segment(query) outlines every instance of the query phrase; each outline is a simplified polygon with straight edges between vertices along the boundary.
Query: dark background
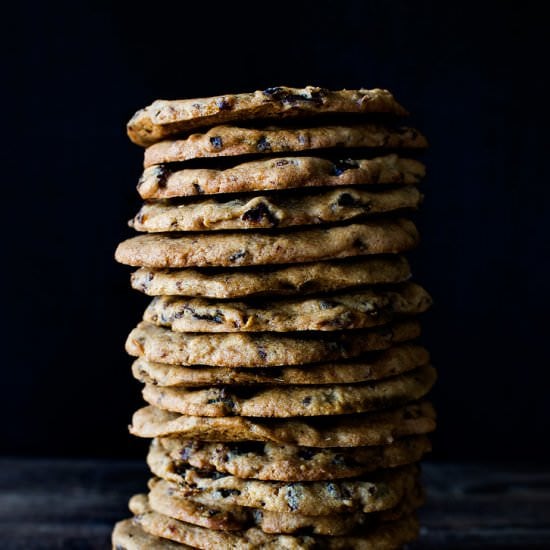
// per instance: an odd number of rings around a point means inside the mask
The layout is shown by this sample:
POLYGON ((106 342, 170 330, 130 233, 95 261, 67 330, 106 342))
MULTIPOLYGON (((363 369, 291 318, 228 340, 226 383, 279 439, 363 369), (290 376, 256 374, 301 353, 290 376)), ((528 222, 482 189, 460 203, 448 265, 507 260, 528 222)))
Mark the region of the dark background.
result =
POLYGON ((111 2, 19 2, 4 13, 2 113, 2 287, 4 294, 2 345, 1 453, 40 455, 143 456, 145 444, 126 435, 131 412, 141 404, 138 384, 133 381, 122 344, 148 301, 129 287, 129 270, 111 259, 117 243, 131 234, 125 224, 140 204, 135 189, 143 152, 125 138, 125 123, 134 111, 158 97, 177 98, 259 89, 280 84, 302 86, 310 83, 333 88, 390 87, 431 141, 425 205, 419 221, 424 243, 414 257, 415 276, 433 293, 436 305, 426 319, 425 338, 441 374, 434 396, 441 417, 434 457, 445 459, 547 460, 550 456, 548 409, 549 248, 548 243, 548 129, 542 120, 547 111, 547 21, 532 2, 467 2, 361 1, 242 3, 184 2, 123 5, 111 2))

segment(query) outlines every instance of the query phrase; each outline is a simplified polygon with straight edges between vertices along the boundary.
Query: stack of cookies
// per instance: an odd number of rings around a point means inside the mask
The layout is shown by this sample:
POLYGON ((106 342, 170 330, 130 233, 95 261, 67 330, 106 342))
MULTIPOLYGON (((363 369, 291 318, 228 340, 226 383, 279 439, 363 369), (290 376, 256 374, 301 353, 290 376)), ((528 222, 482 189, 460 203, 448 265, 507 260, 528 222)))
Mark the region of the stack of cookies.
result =
POLYGON ((410 266, 402 254, 418 244, 417 230, 408 216, 418 207, 422 197, 416 186, 424 176, 424 165, 410 157, 428 144, 416 129, 400 125, 406 113, 389 92, 381 89, 330 91, 316 87, 296 88, 278 87, 256 92, 191 100, 157 101, 137 113, 128 124, 129 138, 145 148, 145 169, 137 188, 145 203, 130 224, 142 234, 120 244, 115 255, 119 262, 139 268, 132 275, 132 287, 153 297, 141 321, 128 337, 126 349, 135 359, 132 374, 144 384, 143 396, 148 405, 134 413, 131 433, 152 440, 147 460, 152 473, 148 493, 134 496, 129 503, 134 518, 118 523, 113 534, 113 547, 131 550, 146 548, 257 549, 396 549, 417 536, 415 512, 423 500, 417 463, 431 447, 427 435, 435 426, 433 407, 424 399, 436 379, 428 352, 415 341, 421 333, 417 317, 431 305, 430 297, 422 287, 410 280, 410 266))

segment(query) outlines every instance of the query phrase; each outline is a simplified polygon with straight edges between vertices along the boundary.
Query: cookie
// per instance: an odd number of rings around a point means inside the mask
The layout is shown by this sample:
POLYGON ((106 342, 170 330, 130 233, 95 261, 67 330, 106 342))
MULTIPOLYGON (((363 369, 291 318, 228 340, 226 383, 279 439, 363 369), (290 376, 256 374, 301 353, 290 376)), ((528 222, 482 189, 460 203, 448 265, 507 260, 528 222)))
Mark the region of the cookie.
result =
POLYGON ((230 94, 205 98, 174 100, 156 100, 150 105, 137 111, 128 123, 127 128, 128 135, 134 143, 144 146, 193 129, 222 123, 252 119, 276 119, 302 117, 327 113, 387 113, 400 116, 407 115, 406 110, 397 102, 389 91, 381 89, 368 89, 331 91, 323 88, 309 86, 302 88, 279 86, 249 93, 230 94))
POLYGON ((410 277, 410 267, 404 256, 371 256, 337 261, 319 262, 287 266, 270 266, 266 268, 242 268, 237 270, 195 269, 157 269, 140 268, 132 274, 131 283, 133 288, 151 296, 162 295, 177 295, 225 299, 252 296, 274 295, 289 296, 297 294, 304 295, 320 292, 328 292, 374 284, 403 282, 410 277))
POLYGON ((256 517, 260 517, 259 529, 267 533, 283 533, 287 534, 310 533, 314 535, 340 536, 368 529, 374 529, 376 524, 393 521, 412 514, 424 503, 422 491, 418 490, 418 496, 413 497, 409 495, 395 508, 372 513, 354 512, 348 512, 344 514, 334 514, 326 516, 305 516, 300 514, 264 511, 254 511, 256 517))
POLYGON ((431 404, 426 402, 408 404, 402 408, 355 415, 299 419, 250 419, 243 417, 211 417, 179 415, 150 406, 138 410, 133 416, 130 432, 136 436, 149 438, 171 436, 177 436, 184 439, 195 438, 205 441, 228 442, 256 441, 324 448, 370 446, 385 445, 406 436, 429 433, 435 429, 435 413, 431 404))
POLYGON ((356 360, 317 364, 308 366, 260 368, 184 367, 152 362, 140 357, 132 364, 132 371, 135 378, 144 383, 167 387, 174 386, 243 385, 279 385, 348 384, 380 379, 394 376, 429 363, 430 358, 426 349, 414 344, 400 344, 379 352, 372 352, 356 360))
POLYGON ((250 479, 286 481, 309 481, 339 479, 358 476, 382 468, 391 468, 415 462, 432 449, 427 435, 418 435, 400 439, 388 445, 347 448, 316 448, 256 442, 233 443, 209 442, 176 438, 164 438, 153 440, 151 447, 157 449, 157 457, 161 452, 166 458, 166 479, 179 480, 170 476, 170 472, 176 473, 190 465, 203 471, 213 471, 238 477, 242 479, 250 479))
POLYGON ((418 536, 418 522, 413 515, 391 522, 383 522, 372 527, 365 528, 360 534, 353 536, 328 537, 307 535, 299 536, 267 534, 257 527, 237 532, 218 531, 190 524, 152 511, 145 495, 138 495, 130 501, 131 511, 137 515, 134 520, 147 533, 194 547, 209 550, 220 548, 229 548, 237 550, 251 550, 255 549, 276 550, 326 549, 343 550, 352 548, 356 550, 396 550, 418 536))
POLYGON ((321 416, 360 413, 397 406, 421 398, 432 388, 436 378, 435 368, 429 366, 425 366, 385 380, 355 385, 293 386, 260 388, 250 387, 212 387, 204 389, 168 388, 151 385, 146 385, 142 393, 144 400, 157 408, 191 416, 221 417, 226 416, 264 417, 283 418, 305 416, 321 416))
POLYGON ((168 481, 158 478, 154 478, 149 481, 149 492, 147 496, 148 503, 152 510, 176 519, 211 529, 225 531, 234 531, 249 527, 256 523, 250 509, 236 506, 211 506, 202 504, 181 493, 177 485, 168 481))
POLYGON ((158 448, 152 447, 147 459, 147 464, 154 475, 164 479, 167 475, 178 484, 183 495, 199 498, 201 503, 216 506, 216 504, 233 505, 264 509, 277 512, 294 512, 306 515, 326 515, 356 510, 367 512, 385 510, 395 507, 415 484, 418 476, 417 467, 411 465, 368 473, 361 477, 348 480, 282 482, 238 478, 234 476, 207 472, 190 467, 181 467, 176 474, 171 467, 171 463, 158 448))
POLYGON ((145 532, 136 522, 131 519, 127 519, 116 523, 112 535, 112 546, 113 550, 184 550, 188 549, 192 550, 192 547, 181 543, 170 541, 167 539, 158 537, 145 532))
POLYGON ((424 313, 431 306, 431 297, 423 288, 414 283, 406 283, 402 285, 385 288, 371 289, 358 292, 325 296, 306 300, 282 300, 274 301, 256 300, 244 302, 215 302, 198 298, 186 298, 163 296, 155 298, 144 312, 143 319, 155 325, 167 327, 176 332, 258 332, 327 331, 366 328, 386 324, 396 317, 424 313))
POLYGON ((149 481, 148 504, 153 511, 181 521, 216 530, 230 531, 243 530, 256 526, 265 533, 292 534, 298 532, 303 534, 306 530, 313 535, 322 535, 337 536, 351 533, 385 521, 392 521, 413 513, 424 502, 421 487, 415 487, 411 494, 406 495, 395 508, 372 513, 355 512, 346 514, 336 514, 321 516, 308 516, 294 512, 277 512, 237 506, 221 506, 214 507, 201 504, 184 495, 176 484, 156 478, 149 481))
POLYGON ((205 365, 235 367, 265 367, 300 364, 343 359, 356 357, 366 352, 390 348, 392 344, 416 339, 420 333, 420 325, 416 320, 398 322, 368 330, 345 331, 326 333, 305 332, 285 336, 275 333, 221 333, 211 334, 189 333, 178 333, 144 322, 139 323, 137 327, 131 331, 126 342, 126 351, 132 356, 144 356, 148 361, 182 365, 205 365))
POLYGON ((191 231, 270 228, 315 225, 348 221, 372 215, 418 208, 422 197, 419 191, 413 186, 373 192, 357 188, 346 187, 319 194, 300 196, 262 195, 250 196, 221 200, 211 199, 189 202, 175 201, 149 202, 145 203, 129 225, 138 231, 147 232, 191 231))
POLYGON ((393 127, 377 124, 355 124, 357 125, 291 128, 268 126, 264 128, 248 128, 237 126, 216 126, 203 133, 195 133, 186 138, 172 141, 162 141, 149 146, 144 152, 144 168, 160 164, 186 161, 199 158, 211 158, 259 154, 266 154, 316 150, 352 148, 397 149, 405 148, 412 149, 422 149, 427 147, 427 140, 420 132, 413 128, 405 127, 393 127))
POLYGON ((330 187, 363 184, 418 184, 425 175, 425 166, 419 161, 391 154, 370 159, 343 159, 334 161, 321 158, 304 156, 271 158, 244 162, 227 168, 176 168, 165 165, 155 165, 145 169, 137 184, 137 189, 142 199, 167 199, 177 197, 196 196, 223 193, 237 193, 317 187, 330 187))
POLYGON ((321 229, 311 229, 289 232, 266 233, 258 231, 196 234, 169 233, 140 235, 124 241, 118 245, 115 255, 117 261, 126 265, 160 268, 172 267, 243 266, 271 264, 296 263, 374 254, 398 253, 414 248, 418 242, 418 232, 413 222, 401 218, 393 221, 382 220, 321 229))

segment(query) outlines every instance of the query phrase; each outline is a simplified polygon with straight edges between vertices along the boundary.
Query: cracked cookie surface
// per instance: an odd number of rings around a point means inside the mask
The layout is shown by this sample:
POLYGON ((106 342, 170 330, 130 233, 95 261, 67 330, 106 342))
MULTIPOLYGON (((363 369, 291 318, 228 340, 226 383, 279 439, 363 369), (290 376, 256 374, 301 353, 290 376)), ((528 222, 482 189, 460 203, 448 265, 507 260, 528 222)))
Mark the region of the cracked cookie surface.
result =
POLYGON ((397 375, 415 368, 429 364, 430 356, 425 348, 412 344, 400 344, 383 351, 368 353, 355 360, 315 364, 307 366, 260 368, 239 368, 171 365, 148 361, 142 357, 136 359, 132 366, 132 372, 135 378, 144 383, 167 387, 173 386, 244 385, 267 385, 276 386, 322 384, 350 384, 375 380, 397 375))
POLYGON ((261 268, 241 268, 237 270, 204 268, 164 269, 140 268, 131 275, 131 283, 133 288, 151 296, 165 295, 170 296, 181 295, 191 297, 222 298, 222 299, 255 296, 273 295, 278 296, 306 295, 321 292, 327 292, 367 285, 402 282, 410 278, 410 266, 403 256, 394 255, 381 257, 375 256, 354 258, 349 260, 318 262, 287 266, 268 266, 261 268))
POLYGON ((371 148, 376 151, 382 149, 424 149, 428 145, 425 137, 417 129, 401 126, 392 126, 377 124, 357 124, 346 126, 333 126, 290 128, 271 126, 259 129, 236 126, 216 126, 203 133, 192 134, 186 138, 170 141, 161 141, 150 146, 144 151, 144 168, 155 165, 185 161, 200 158, 212 158, 233 156, 333 149, 371 148))
POLYGON ((162 387, 146 384, 142 392, 144 400, 157 408, 191 416, 221 417, 228 416, 263 417, 287 418, 293 417, 338 415, 365 412, 392 407, 420 399, 431 389, 436 379, 435 369, 430 366, 424 366, 400 375, 370 383, 350 385, 300 386, 281 386, 262 388, 229 386, 194 389, 175 387, 162 387))
POLYGON ((332 187, 351 185, 392 184, 418 184, 425 175, 425 166, 419 161, 391 154, 370 159, 352 159, 330 160, 316 157, 294 156, 271 158, 244 162, 224 169, 208 168, 179 168, 163 164, 150 167, 145 169, 137 184, 137 190, 143 199, 164 199, 225 193, 241 193, 255 191, 265 191, 301 188, 332 187))
POLYGON ((134 521, 146 532, 156 537, 160 537, 206 550, 217 548, 231 548, 237 550, 251 550, 255 549, 276 550, 283 548, 287 550, 317 549, 338 550, 349 548, 356 550, 395 550, 418 536, 418 523, 415 517, 410 516, 390 522, 385 522, 366 530, 359 535, 342 536, 338 537, 277 535, 265 533, 260 529, 255 527, 236 532, 218 531, 190 524, 152 511, 146 495, 137 495, 130 500, 131 511, 136 515, 134 521))
MULTIPOLYGON (((365 447, 337 448, 317 448, 255 442, 230 443, 189 440, 178 437, 154 439, 150 448, 157 448, 166 458, 166 472, 177 472, 188 465, 204 471, 214 471, 244 479, 291 481, 308 481, 338 479, 357 476, 382 468, 391 468, 415 462, 432 449, 429 439, 425 434, 403 438, 386 445, 365 447)), ((167 473, 166 478, 177 482, 167 473)))
POLYGON ((215 506, 201 504, 191 497, 182 493, 178 485, 155 477, 149 481, 148 503, 152 510, 178 520, 216 530, 231 531, 242 530, 256 526, 266 533, 291 534, 302 533, 307 529, 311 535, 321 535, 338 536, 371 528, 385 521, 393 521, 413 513, 423 503, 423 492, 418 486, 403 498, 396 507, 378 512, 365 513, 355 511, 354 513, 308 516, 294 512, 275 512, 267 510, 233 505, 216 504, 215 506))
POLYGON ((142 356, 154 362, 183 365, 204 365, 238 367, 265 367, 287 365, 295 365, 356 357, 366 352, 387 349, 393 344, 415 339, 420 335, 420 324, 414 320, 396 322, 368 330, 366 329, 325 333, 305 332, 290 335, 277 333, 177 333, 142 321, 129 335, 126 342, 126 351, 133 356, 142 356))
POLYGON ((213 97, 172 100, 156 100, 150 105, 136 112, 127 125, 127 134, 134 143, 144 146, 193 129, 222 123, 254 119, 286 118, 305 117, 327 113, 386 113, 399 116, 407 115, 406 110, 397 102, 389 91, 384 89, 332 90, 311 86, 300 88, 278 86, 246 93, 227 94, 213 97))
POLYGON ((289 482, 242 479, 233 476, 201 471, 191 467, 179 469, 177 474, 170 469, 170 462, 166 461, 162 452, 157 456, 158 449, 153 448, 147 458, 148 465, 154 475, 160 478, 170 477, 172 481, 176 482, 183 496, 188 495, 202 504, 210 504, 214 506, 219 503, 263 509, 278 512, 294 512, 306 515, 326 515, 351 511, 375 512, 392 508, 398 505, 401 500, 414 489, 418 479, 418 467, 413 465, 367 473, 359 478, 343 480, 296 482, 289 482))
POLYGON ((398 286, 366 290, 354 293, 329 295, 305 300, 281 300, 275 301, 255 300, 244 302, 217 302, 201 299, 192 299, 164 296, 155 298, 144 312, 143 320, 159 326, 167 327, 176 332, 262 332, 325 331, 366 328, 389 323, 393 318, 424 313, 430 306, 432 301, 428 293, 416 283, 406 283, 398 286))
POLYGON ((151 406, 142 408, 134 413, 130 430, 132 434, 147 438, 169 436, 177 436, 185 439, 197 438, 203 441, 233 442, 259 441, 322 448, 384 445, 406 436, 430 433, 435 429, 435 413, 432 405, 427 402, 409 404, 396 409, 346 416, 299 419, 250 419, 243 417, 217 417, 188 416, 161 410, 151 406))
POLYGON ((144 234, 124 241, 118 245, 115 255, 117 261, 131 266, 160 268, 222 266, 242 266, 295 263, 352 257, 365 255, 398 253, 415 248, 419 238, 416 227, 412 221, 402 218, 394 220, 380 220, 323 229, 318 228, 295 231, 266 233, 258 231, 186 234, 176 233, 144 234))
POLYGON ((278 228, 313 225, 349 221, 369 215, 415 209, 419 206, 422 195, 413 185, 401 188, 371 192, 349 187, 313 195, 283 197, 274 195, 233 198, 224 202, 213 199, 189 202, 147 202, 129 223, 136 231, 152 233, 176 231, 208 231, 238 229, 278 228))

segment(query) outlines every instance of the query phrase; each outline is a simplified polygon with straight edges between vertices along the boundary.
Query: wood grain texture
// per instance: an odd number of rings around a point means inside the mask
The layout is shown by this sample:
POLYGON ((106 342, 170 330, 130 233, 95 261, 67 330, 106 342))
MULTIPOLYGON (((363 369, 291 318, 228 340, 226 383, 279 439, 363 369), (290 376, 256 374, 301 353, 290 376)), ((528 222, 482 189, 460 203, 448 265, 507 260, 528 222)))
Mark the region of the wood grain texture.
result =
MULTIPOLYGON (((5 550, 44 550, 49 549, 103 550, 109 548, 110 529, 117 520, 128 516, 127 503, 129 496, 144 489, 148 474, 144 462, 126 461, 0 459, 0 549, 5 550)), ((488 464, 476 465, 429 464, 423 466, 425 483, 428 490, 429 502, 421 513, 423 527, 421 540, 410 547, 416 550, 497 548, 512 549, 537 549, 550 548, 550 468, 488 464)))

